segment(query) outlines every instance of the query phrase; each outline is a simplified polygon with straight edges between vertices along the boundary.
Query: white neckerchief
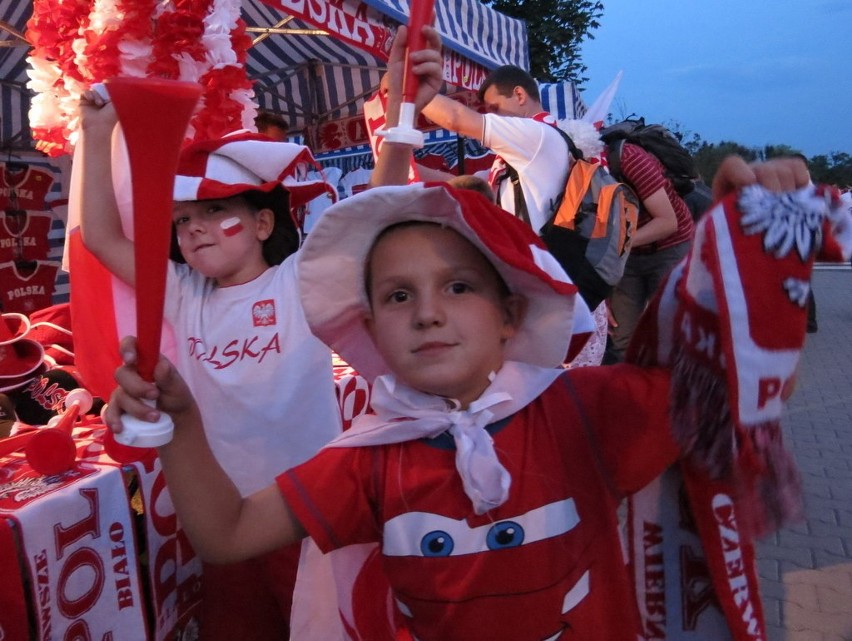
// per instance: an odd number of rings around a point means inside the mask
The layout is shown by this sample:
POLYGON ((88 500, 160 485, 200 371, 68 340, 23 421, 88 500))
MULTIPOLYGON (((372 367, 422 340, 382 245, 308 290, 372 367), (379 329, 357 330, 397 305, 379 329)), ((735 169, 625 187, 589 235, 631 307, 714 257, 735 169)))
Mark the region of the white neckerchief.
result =
POLYGON ((546 368, 508 360, 493 378, 488 388, 465 410, 458 409, 457 401, 417 391, 401 383, 392 375, 379 376, 373 383, 371 405, 375 414, 356 417, 351 428, 334 439, 325 447, 349 447, 397 443, 424 438, 433 438, 447 431, 453 436, 456 448, 456 467, 462 480, 465 493, 471 499, 476 513, 482 514, 507 500, 511 480, 510 475, 497 458, 492 439, 484 427, 518 412, 541 394, 565 370, 546 368))

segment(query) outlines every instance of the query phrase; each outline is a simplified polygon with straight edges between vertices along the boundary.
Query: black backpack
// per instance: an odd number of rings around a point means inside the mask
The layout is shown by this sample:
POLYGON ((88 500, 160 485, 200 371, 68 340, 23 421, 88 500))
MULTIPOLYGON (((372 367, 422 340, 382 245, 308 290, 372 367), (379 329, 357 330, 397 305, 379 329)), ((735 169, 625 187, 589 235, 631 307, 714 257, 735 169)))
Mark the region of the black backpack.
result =
MULTIPOLYGON (((621 278, 630 251, 632 239, 637 227, 639 204, 638 198, 628 186, 615 180, 601 163, 588 163, 568 135, 556 126, 556 131, 562 136, 574 161, 548 221, 540 230, 541 238, 552 254, 570 277, 590 309, 595 309, 611 292, 613 287, 621 278)), ((529 224, 528 212, 517 173, 513 168, 508 167, 508 175, 513 185, 515 198, 515 215, 529 224)))
POLYGON ((621 172, 621 152, 625 141, 635 144, 655 156, 663 165, 666 171, 666 175, 672 182, 675 189, 683 197, 694 189, 693 179, 698 178, 698 173, 694 160, 675 135, 663 126, 658 124, 646 125, 643 118, 630 118, 602 129, 600 133, 601 140, 608 146, 607 159, 610 172, 620 180, 625 181, 621 172))

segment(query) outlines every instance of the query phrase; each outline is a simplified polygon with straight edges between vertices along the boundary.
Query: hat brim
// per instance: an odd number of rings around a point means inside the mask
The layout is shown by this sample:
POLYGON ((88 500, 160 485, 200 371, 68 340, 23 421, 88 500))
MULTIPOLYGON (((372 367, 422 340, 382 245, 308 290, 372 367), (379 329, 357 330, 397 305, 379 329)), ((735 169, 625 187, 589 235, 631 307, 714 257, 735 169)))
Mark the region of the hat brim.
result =
POLYGON ((45 373, 48 369, 48 365, 44 362, 40 362, 33 371, 27 373, 16 377, 0 377, 0 393, 4 393, 14 391, 23 387, 35 378, 45 373))
POLYGON ((289 208, 298 208, 324 194, 328 194, 336 199, 338 193, 329 183, 320 180, 310 181, 298 181, 287 178, 280 181, 270 181, 257 184, 247 182, 243 183, 229 184, 202 178, 183 176, 176 176, 173 198, 176 202, 225 199, 235 197, 250 191, 259 191, 268 193, 278 186, 282 186, 289 195, 289 208))
POLYGON ((391 371, 378 352, 364 322, 369 309, 364 283, 365 261, 378 235, 386 228, 399 222, 418 221, 437 223, 455 230, 479 249, 494 266, 512 292, 522 294, 527 300, 526 314, 518 331, 506 344, 505 359, 556 368, 564 361, 571 340, 575 305, 589 313, 566 274, 528 226, 471 190, 455 190, 445 185, 416 185, 374 188, 347 199, 327 209, 312 230, 299 253, 299 291, 306 317, 314 334, 333 349, 348 363, 369 380, 391 371))
POLYGON ((300 207, 326 192, 336 197, 337 193, 333 186, 321 180, 298 180, 307 168, 320 168, 307 146, 291 143, 274 141, 260 134, 245 132, 238 132, 221 138, 197 142, 182 150, 174 186, 173 200, 180 201, 213 200, 233 197, 248 191, 270 191, 280 184, 289 194, 291 208, 300 207))
POLYGON ((44 359, 44 348, 40 343, 26 339, 19 339, 11 343, 7 343, 0 347, 0 355, 2 355, 2 363, 0 363, 0 384, 12 379, 29 375, 36 371, 44 359), (14 352, 10 358, 10 351, 14 352))
POLYGON ((0 346, 10 344, 16 342, 28 333, 31 328, 31 324, 29 318, 25 315, 13 312, 8 312, 1 315, 0 321, 5 323, 11 336, 9 339, 0 340, 0 346))

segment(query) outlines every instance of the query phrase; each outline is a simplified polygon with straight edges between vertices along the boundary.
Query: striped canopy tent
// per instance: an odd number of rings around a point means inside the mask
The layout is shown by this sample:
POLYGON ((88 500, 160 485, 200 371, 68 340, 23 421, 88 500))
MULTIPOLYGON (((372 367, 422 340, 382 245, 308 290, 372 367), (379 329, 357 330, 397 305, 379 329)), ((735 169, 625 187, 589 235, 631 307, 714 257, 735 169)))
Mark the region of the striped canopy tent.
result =
POLYGON ((29 0, 1 0, 0 5, 0 145, 2 150, 27 150, 33 148, 33 142, 27 124, 27 114, 29 107, 29 95, 26 88, 26 57, 29 46, 24 35, 26 21, 33 11, 29 0))
MULTIPOLYGON (((408 1, 393 0, 331 0, 243 0, 240 11, 252 41, 246 66, 259 107, 279 113, 290 123, 291 132, 304 135, 309 143, 319 143, 317 128, 324 123, 343 122, 358 115, 362 101, 376 90, 394 28, 407 21, 408 1)), ((436 0, 437 25, 445 43, 445 80, 460 87, 476 88, 489 69, 503 64, 528 65, 525 23, 503 15, 474 0, 436 0)), ((31 150, 34 144, 26 122, 32 93, 27 90, 27 57, 26 24, 32 13, 32 0, 0 0, 0 150, 31 150)), ((331 144, 345 144, 342 139, 331 144)))
MULTIPOLYGON (((351 117, 360 113, 361 102, 375 91, 384 65, 390 32, 397 24, 407 22, 408 2, 396 0, 368 0, 364 3, 345 2, 340 10, 332 9, 332 4, 327 5, 329 11, 340 11, 337 18, 320 16, 316 9, 311 13, 304 10, 305 5, 277 0, 268 0, 266 4, 252 2, 244 5, 244 18, 251 28, 261 30, 251 51, 249 70, 260 106, 282 114, 296 131, 310 131, 310 125, 351 117), (351 14, 353 8, 361 19, 374 29, 343 24, 351 14), (296 8, 302 8, 301 16, 296 13, 296 8)), ((503 64, 514 64, 524 67, 528 64, 525 24, 486 7, 476 0, 440 0, 436 3, 437 25, 445 45, 445 79, 456 86, 477 88, 487 70, 503 64)), ((313 1, 309 5, 321 6, 313 1)))

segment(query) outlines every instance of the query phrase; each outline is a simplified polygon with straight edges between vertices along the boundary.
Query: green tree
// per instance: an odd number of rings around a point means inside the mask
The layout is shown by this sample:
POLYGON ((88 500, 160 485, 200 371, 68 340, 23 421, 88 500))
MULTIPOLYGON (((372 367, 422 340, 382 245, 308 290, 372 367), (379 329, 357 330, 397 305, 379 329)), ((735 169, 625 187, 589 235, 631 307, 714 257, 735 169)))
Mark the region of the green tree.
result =
POLYGON ((805 156, 802 152, 788 145, 780 144, 782 145, 766 145, 763 150, 759 154, 759 158, 762 160, 766 160, 779 157, 800 156, 805 156))
POLYGON ((809 167, 812 179, 816 183, 823 183, 837 186, 843 188, 852 187, 852 156, 844 152, 833 152, 828 155, 818 155, 809 159, 809 167))
POLYGON ((593 38, 592 31, 600 26, 598 20, 603 14, 603 2, 587 0, 482 0, 486 4, 509 16, 526 20, 530 54, 530 72, 537 80, 549 82, 564 80, 570 80, 579 86, 589 79, 584 75, 588 68, 581 62, 580 45, 587 38, 593 38))
POLYGON ((681 122, 676 120, 670 120, 662 123, 680 142, 685 149, 694 157, 698 150, 700 149, 703 142, 700 135, 685 128, 681 122))

